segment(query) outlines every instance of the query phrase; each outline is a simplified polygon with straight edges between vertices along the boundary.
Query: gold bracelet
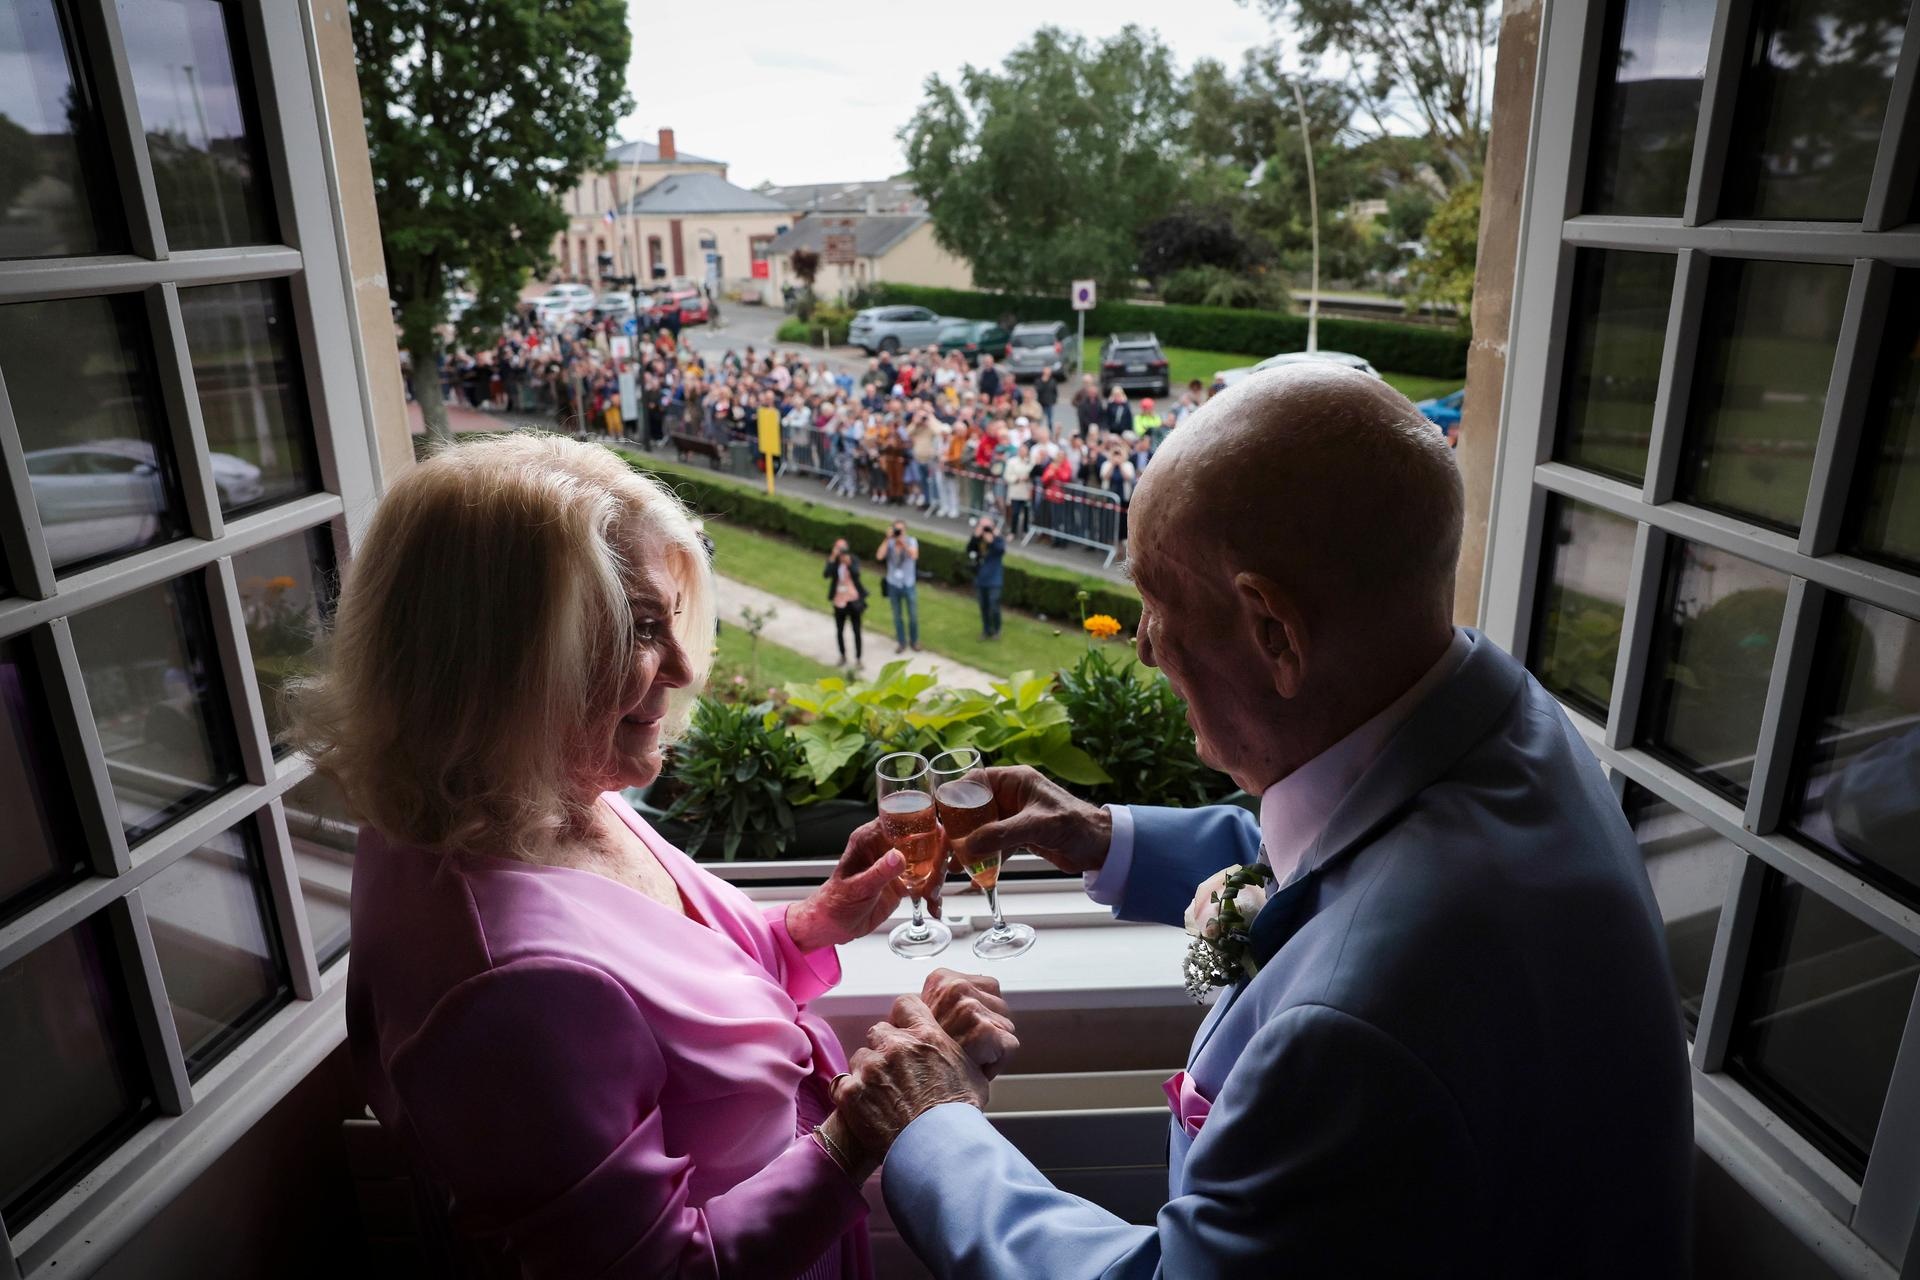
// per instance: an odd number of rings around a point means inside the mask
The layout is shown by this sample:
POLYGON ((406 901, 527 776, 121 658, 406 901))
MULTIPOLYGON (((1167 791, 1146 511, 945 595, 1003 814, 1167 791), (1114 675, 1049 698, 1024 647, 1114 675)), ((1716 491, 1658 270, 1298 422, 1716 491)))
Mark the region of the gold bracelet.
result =
POLYGON ((812 1134, 821 1148, 850 1180, 854 1177, 853 1167, 850 1161, 826 1132, 823 1123, 812 1128, 812 1134))

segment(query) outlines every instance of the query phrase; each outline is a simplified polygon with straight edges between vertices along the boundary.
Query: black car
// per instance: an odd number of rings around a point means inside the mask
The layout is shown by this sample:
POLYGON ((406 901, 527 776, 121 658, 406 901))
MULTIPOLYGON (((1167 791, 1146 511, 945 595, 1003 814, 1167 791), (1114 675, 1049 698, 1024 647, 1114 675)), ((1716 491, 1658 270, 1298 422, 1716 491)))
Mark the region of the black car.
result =
POLYGON ((1136 392, 1165 397, 1170 393, 1168 362, 1156 336, 1150 333, 1121 333, 1108 336, 1101 347, 1099 385, 1103 395, 1109 394, 1114 387, 1121 387, 1131 394, 1136 392))

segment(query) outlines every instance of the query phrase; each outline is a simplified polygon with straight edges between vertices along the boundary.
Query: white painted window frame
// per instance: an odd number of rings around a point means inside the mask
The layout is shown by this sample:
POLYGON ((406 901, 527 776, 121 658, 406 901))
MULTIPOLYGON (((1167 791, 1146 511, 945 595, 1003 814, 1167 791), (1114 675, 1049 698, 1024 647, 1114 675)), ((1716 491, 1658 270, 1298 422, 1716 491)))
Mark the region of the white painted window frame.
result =
POLYGON ((1692 1058, 1700 1142, 1793 1230, 1850 1275, 1920 1277, 1920 996, 1910 1010, 1865 1176, 1856 1182, 1722 1070, 1765 871, 1769 867, 1907 948, 1920 953, 1920 912, 1781 832, 1779 821, 1824 603, 1834 592, 1920 620, 1920 578, 1840 553, 1841 516, 1853 481, 1878 343, 1896 268, 1920 267, 1920 225, 1902 224, 1920 155, 1915 76, 1920 67, 1920 5, 1910 13, 1864 219, 1858 223, 1731 221, 1714 217, 1731 136, 1750 4, 1721 0, 1712 34, 1687 198, 1679 219, 1580 214, 1607 0, 1548 0, 1544 7, 1480 622, 1488 636, 1522 657, 1530 650, 1547 504, 1554 494, 1574 498, 1638 522, 1609 717, 1604 726, 1571 707, 1566 710, 1620 789, 1630 780, 1662 797, 1744 852, 1721 914, 1692 1058), (1710 261, 1717 257, 1841 263, 1852 271, 1803 528, 1793 537, 1675 499, 1687 398, 1710 261), (1666 549, 1674 536, 1715 547, 1787 574, 1789 590, 1747 803, 1737 806, 1634 743, 1666 549), (1677 264, 1644 484, 1633 485, 1552 460, 1576 250, 1589 247, 1671 253, 1677 264))

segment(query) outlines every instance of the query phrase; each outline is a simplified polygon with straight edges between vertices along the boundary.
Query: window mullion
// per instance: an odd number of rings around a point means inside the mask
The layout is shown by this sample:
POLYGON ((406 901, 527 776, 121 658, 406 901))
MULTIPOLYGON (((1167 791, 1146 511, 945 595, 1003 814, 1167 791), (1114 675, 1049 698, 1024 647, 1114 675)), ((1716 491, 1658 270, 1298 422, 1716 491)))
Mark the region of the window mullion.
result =
POLYGON ((126 873, 132 862, 104 750, 92 712, 68 620, 62 616, 32 635, 37 655, 46 682, 52 720, 68 776, 74 780, 74 796, 92 869, 99 875, 110 876, 126 873))
POLYGON ((1844 309, 1830 385, 1816 447, 1808 501, 1797 546, 1800 555, 1819 556, 1832 552, 1839 544, 1847 498, 1852 485, 1885 319, 1892 294, 1895 269, 1883 263, 1865 259, 1855 264, 1844 309))
POLYGON ((1724 0, 1718 4, 1708 53, 1683 218, 1683 224, 1691 228, 1713 220, 1718 211, 1725 168, 1731 146, 1733 124, 1752 6, 1746 3, 1729 3, 1724 0))
POLYGON ((1676 489, 1697 352, 1698 334, 1705 309, 1710 260, 1698 250, 1683 250, 1678 255, 1673 296, 1663 344, 1662 362, 1654 401, 1647 466, 1642 492, 1645 501, 1654 505, 1671 501, 1676 489))
POLYGON ((248 783, 261 786, 278 778, 272 750, 231 557, 221 556, 204 570, 206 591, 211 608, 213 629, 230 713, 239 746, 244 775, 248 783))
POLYGON ((1604 741, 1616 749, 1630 746, 1636 737, 1641 690, 1652 645, 1652 636, 1659 609, 1658 603, 1667 551, 1667 536, 1655 527, 1642 522, 1637 527, 1604 741))
POLYGON ((275 920, 294 992, 300 1000, 313 1000, 321 991, 321 978, 314 943, 303 899, 304 895, 285 816, 283 799, 276 799, 257 814, 262 856, 271 891, 275 920))
POLYGON ((24 595, 43 600, 52 597, 56 590, 55 573, 42 535, 36 498, 32 494, 20 433, 11 409, 3 371, 0 371, 0 479, 4 479, 4 491, 0 491, 0 558, 8 566, 15 588, 24 595))
POLYGON ((1854 1231, 1890 1260, 1908 1259, 1902 1275, 1912 1275, 1913 1250, 1920 1245, 1920 1230, 1916 1229, 1916 1204, 1920 1204, 1920 990, 1911 1004, 1862 1184, 1859 1202, 1852 1223, 1854 1231))
POLYGON ((1703 1073, 1723 1070, 1737 1006, 1739 987, 1746 965, 1767 866, 1757 858, 1747 855, 1729 881, 1728 896, 1720 914, 1693 1049, 1694 1066, 1703 1073))
POLYGON ((159 384, 163 394, 169 442, 175 456, 189 526, 196 537, 211 540, 224 535, 224 522, 193 373, 176 284, 169 282, 145 291, 149 323, 155 347, 159 384))
POLYGON ((1790 777, 1807 687, 1819 638, 1820 622, 1826 595, 1824 589, 1797 576, 1789 579, 1779 642, 1776 646, 1762 714, 1753 775, 1750 780, 1743 822, 1746 828, 1760 835, 1776 829, 1790 777))
POLYGON ((165 1115, 182 1116, 192 1105, 192 1088, 140 890, 136 888, 108 908, 107 912, 129 996, 129 1002, 159 1108, 165 1115))
POLYGON ((102 121, 135 254, 161 261, 169 256, 166 235, 134 82, 115 0, 76 0, 77 16, 94 61, 94 80, 101 97, 102 121))
POLYGON ((19 1280, 21 1274, 19 1270, 17 1259, 10 1236, 3 1220, 0 1220, 0 1280, 19 1280))
POLYGON ((1920 5, 1910 9, 1899 59, 1892 82, 1888 107, 1868 194, 1862 228, 1867 231, 1884 231, 1907 221, 1910 210, 1905 203, 1913 192, 1916 170, 1920 170, 1920 127, 1913 122, 1916 106, 1916 81, 1920 79, 1920 5))

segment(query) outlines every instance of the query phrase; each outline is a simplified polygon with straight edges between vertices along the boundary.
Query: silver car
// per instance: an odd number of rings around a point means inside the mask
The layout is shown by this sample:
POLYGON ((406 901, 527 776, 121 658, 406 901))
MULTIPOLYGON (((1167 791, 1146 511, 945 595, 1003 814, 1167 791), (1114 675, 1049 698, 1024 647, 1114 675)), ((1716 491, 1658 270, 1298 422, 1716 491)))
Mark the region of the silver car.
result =
POLYGON ((1057 382, 1079 369, 1080 362, 1078 345, 1073 332, 1065 323, 1056 321, 1023 323, 1014 326, 1009 339, 1009 352, 1002 365, 1018 381, 1035 380, 1044 370, 1051 369, 1057 382))
POLYGON ((1305 363, 1334 363, 1376 377, 1381 376, 1367 359, 1349 353, 1328 351, 1302 352, 1282 353, 1268 358, 1253 366, 1224 369, 1216 372, 1215 381, 1224 386, 1231 386, 1254 373, 1305 363))
POLYGON ((903 349, 923 347, 936 343, 945 318, 924 307, 892 305, 864 309, 856 314, 849 328, 849 342, 870 354, 881 353, 893 354, 903 349))

